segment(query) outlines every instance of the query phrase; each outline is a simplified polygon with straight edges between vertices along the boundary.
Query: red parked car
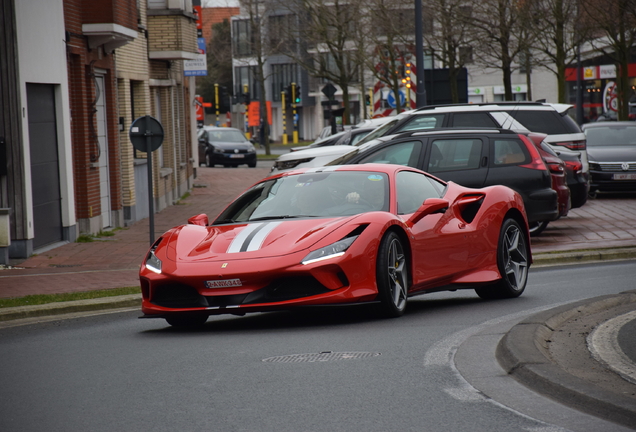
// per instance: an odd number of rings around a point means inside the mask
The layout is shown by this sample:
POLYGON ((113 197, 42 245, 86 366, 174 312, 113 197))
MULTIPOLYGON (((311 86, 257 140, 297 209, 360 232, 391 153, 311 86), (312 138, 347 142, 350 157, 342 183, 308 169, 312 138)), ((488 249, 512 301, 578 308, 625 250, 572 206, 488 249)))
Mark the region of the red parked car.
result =
POLYGON ((497 185, 481 189, 467 188, 452 182, 447 183, 417 169, 392 164, 366 164, 296 170, 268 177, 250 188, 236 199, 209 225, 207 215, 192 216, 188 224, 173 228, 161 236, 150 249, 141 266, 142 311, 148 318, 164 318, 172 325, 202 325, 211 314, 236 314, 323 305, 378 303, 384 316, 396 317, 403 314, 409 297, 429 292, 472 288, 481 298, 510 298, 519 296, 525 290, 531 257, 527 220, 522 196, 508 187, 497 185))
MULTIPOLYGON (((571 207, 571 197, 570 190, 567 183, 566 170, 566 164, 553 152, 548 151, 543 145, 546 135, 537 133, 529 133, 528 137, 536 147, 550 173, 552 182, 552 188, 557 192, 558 200, 559 217, 563 217, 567 215, 571 207)), ((533 231, 533 235, 539 235, 547 226, 549 221, 541 221, 538 227, 533 231)))

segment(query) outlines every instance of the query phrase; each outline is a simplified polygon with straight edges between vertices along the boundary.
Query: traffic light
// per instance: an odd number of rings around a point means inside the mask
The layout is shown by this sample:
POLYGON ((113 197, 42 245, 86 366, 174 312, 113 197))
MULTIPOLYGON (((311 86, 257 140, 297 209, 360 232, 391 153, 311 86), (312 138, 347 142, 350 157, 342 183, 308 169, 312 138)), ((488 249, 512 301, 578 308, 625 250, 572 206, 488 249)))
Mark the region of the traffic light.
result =
POLYGON ((370 95, 366 94, 368 95, 365 95, 365 105, 367 106, 371 105, 371 99, 370 95))
POLYGON ((296 86, 295 97, 294 103, 299 104, 301 101, 301 90, 300 86, 296 86))
POLYGON ((250 97, 249 88, 248 84, 244 84, 243 87, 243 101, 245 104, 249 104, 250 102, 250 97))
POLYGON ((301 98, 300 87, 295 83, 291 83, 290 88, 291 86, 291 99, 293 104, 297 104, 301 102, 301 98))
POLYGON ((410 62, 405 65, 405 78, 406 82, 405 83, 406 87, 410 89, 412 84, 412 79, 411 75, 412 71, 412 65, 410 62))

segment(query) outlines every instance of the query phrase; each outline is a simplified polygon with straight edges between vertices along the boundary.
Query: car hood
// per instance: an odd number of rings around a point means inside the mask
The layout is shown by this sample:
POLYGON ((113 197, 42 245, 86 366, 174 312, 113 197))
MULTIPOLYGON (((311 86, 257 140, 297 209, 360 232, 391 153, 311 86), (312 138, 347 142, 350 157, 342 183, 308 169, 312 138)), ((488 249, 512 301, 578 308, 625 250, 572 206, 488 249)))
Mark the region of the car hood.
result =
POLYGON ((217 148, 228 149, 236 149, 247 150, 251 148, 252 144, 248 142, 241 143, 233 142, 220 142, 214 141, 216 142, 210 142, 209 144, 217 148))
POLYGON ((312 148, 283 154, 276 160, 281 161, 286 161, 300 159, 320 157, 333 156, 334 159, 349 152, 357 150, 357 147, 353 147, 348 145, 340 145, 336 146, 328 146, 312 148))
POLYGON ((608 146, 590 147, 589 144, 587 148, 588 156, 588 160, 592 162, 632 162, 636 161, 636 146, 633 145, 629 146, 608 146))
POLYGON ((291 254, 307 249, 339 227, 358 216, 323 219, 273 220, 236 224, 221 225, 204 227, 195 225, 185 225, 175 228, 170 235, 167 251, 167 258, 173 261, 183 262, 222 261, 241 259, 250 259, 281 256, 291 254))

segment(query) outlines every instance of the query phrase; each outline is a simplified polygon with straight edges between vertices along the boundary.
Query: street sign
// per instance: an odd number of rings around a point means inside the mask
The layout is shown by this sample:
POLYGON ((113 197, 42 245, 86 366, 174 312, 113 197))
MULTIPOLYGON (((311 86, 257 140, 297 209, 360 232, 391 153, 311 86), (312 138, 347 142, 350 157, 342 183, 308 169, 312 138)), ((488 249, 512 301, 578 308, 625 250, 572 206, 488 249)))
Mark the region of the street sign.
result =
POLYGON ((149 231, 150 245, 154 244, 154 196, 153 192, 152 157, 152 152, 158 149, 162 144, 164 137, 164 131, 160 122, 151 116, 147 115, 142 117, 137 118, 131 125, 129 133, 129 137, 135 149, 146 152, 147 156, 148 188, 149 212, 149 231))
MULTIPOLYGON (((387 96, 387 104, 392 108, 396 108, 396 99, 393 91, 389 91, 388 95, 387 96)), ((399 90, 400 105, 403 107, 405 106, 406 99, 405 95, 402 90, 399 90)))
POLYGON ((332 100, 337 90, 335 86, 331 83, 327 83, 322 89, 321 91, 327 96, 329 100, 332 100))
POLYGON ((131 141, 135 149, 144 152, 148 152, 148 147, 147 138, 150 137, 150 152, 157 150, 162 144, 164 137, 164 131, 160 122, 153 117, 149 116, 143 116, 136 119, 131 125, 129 135, 131 141))

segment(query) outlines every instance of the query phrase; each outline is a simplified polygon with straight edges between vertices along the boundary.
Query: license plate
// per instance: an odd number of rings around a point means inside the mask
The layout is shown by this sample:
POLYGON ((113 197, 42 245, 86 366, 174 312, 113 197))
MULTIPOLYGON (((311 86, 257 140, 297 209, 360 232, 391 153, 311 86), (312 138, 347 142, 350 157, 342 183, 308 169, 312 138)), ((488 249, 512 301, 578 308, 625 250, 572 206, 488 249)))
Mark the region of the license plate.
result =
POLYGON ((231 153, 230 158, 244 158, 244 155, 242 154, 232 154, 231 153))
POLYGON ((207 288, 219 288, 234 287, 238 287, 242 286, 241 280, 239 279, 229 279, 227 280, 221 280, 205 281, 205 284, 207 288))
POLYGON ((636 174, 614 174, 613 176, 613 180, 636 180, 636 174))

